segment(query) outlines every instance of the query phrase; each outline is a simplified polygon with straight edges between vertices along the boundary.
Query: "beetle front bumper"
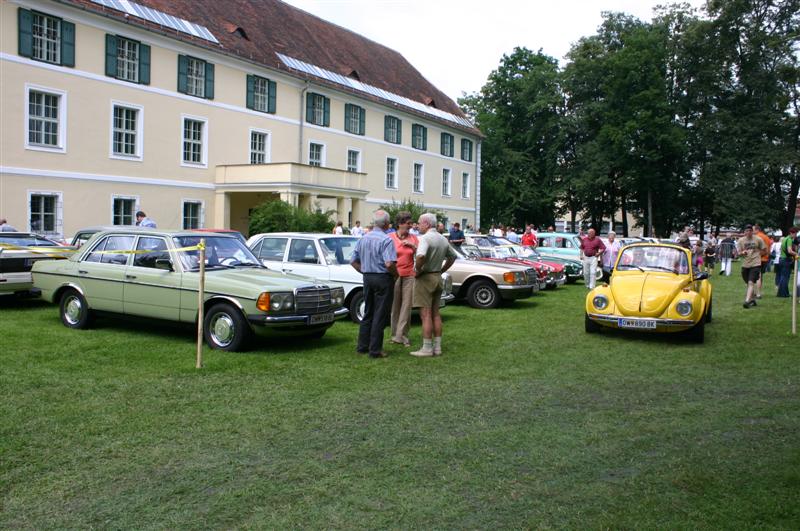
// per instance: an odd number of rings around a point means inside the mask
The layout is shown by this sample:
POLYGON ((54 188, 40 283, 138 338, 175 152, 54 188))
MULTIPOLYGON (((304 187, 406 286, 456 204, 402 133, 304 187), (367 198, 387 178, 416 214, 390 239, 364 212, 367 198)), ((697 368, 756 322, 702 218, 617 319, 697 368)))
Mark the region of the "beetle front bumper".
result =
POLYGON ((684 331, 689 329, 696 325, 696 322, 691 319, 669 319, 657 318, 629 317, 614 315, 590 313, 588 316, 592 321, 607 327, 629 330, 665 332, 671 332, 684 331))

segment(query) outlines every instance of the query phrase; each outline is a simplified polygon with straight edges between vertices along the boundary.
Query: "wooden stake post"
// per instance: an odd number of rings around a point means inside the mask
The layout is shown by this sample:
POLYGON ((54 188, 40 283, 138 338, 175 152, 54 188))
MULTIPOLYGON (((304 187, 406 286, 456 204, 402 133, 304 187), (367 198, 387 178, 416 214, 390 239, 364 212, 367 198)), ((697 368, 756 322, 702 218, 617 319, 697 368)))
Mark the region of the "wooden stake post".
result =
POLYGON ((792 335, 797 335, 797 302, 798 280, 798 266, 799 262, 795 256, 794 265, 794 271, 792 287, 792 335))
POLYGON ((197 340, 196 363, 196 369, 202 368, 202 353, 204 337, 203 331, 204 323, 204 301, 205 267, 205 239, 200 239, 199 250, 199 273, 198 296, 198 317, 197 340))

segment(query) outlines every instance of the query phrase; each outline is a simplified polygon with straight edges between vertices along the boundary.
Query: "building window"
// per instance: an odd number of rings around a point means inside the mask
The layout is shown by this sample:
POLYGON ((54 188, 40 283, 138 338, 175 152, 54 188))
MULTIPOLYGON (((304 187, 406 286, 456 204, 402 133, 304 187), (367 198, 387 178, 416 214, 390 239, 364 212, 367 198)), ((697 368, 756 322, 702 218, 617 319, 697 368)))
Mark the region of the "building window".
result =
POLYGON ((387 157, 386 162, 386 176, 385 185, 387 189, 397 190, 398 186, 397 181, 398 181, 397 172, 397 159, 389 157, 387 157))
POLYGON ((421 163, 414 163, 413 168, 413 172, 412 191, 415 193, 423 193, 424 187, 424 165, 421 163))
POLYGON ((365 135, 365 109, 353 104, 345 104, 345 108, 344 127, 347 132, 358 135, 365 135))
POLYGON ((416 149, 423 150, 427 150, 427 128, 421 125, 417 124, 412 124, 412 147, 416 149))
POLYGON ((41 61, 66 66, 74 66, 75 46, 75 25, 59 18, 28 10, 23 8, 18 8, 18 47, 19 55, 41 61))
POLYGON ((202 120, 187 118, 183 118, 182 163, 189 165, 205 165, 206 143, 205 145, 206 122, 202 120))
POLYGON ((140 110, 122 105, 113 105, 112 130, 112 154, 115 156, 140 158, 140 151, 139 124, 140 110))
POLYGON ((269 162, 269 135, 267 132, 255 130, 250 130, 250 164, 263 164, 269 162))
POLYGON ((247 94, 246 99, 247 107, 254 110, 274 114, 276 111, 276 83, 268 79, 253 75, 247 75, 247 94))
POLYGON ((451 134, 442 132, 441 135, 441 154, 448 157, 454 157, 454 138, 451 134))
POLYGON ((61 230, 62 222, 61 194, 49 192, 31 192, 29 195, 29 223, 30 231, 38 233, 49 234, 60 234, 61 230))
POLYGON ((461 226, 462 230, 465 230, 468 226, 468 218, 462 218, 461 222, 461 226))
POLYGON ((178 55, 178 91, 189 95, 207 99, 214 99, 214 65, 203 60, 188 56, 178 55))
POLYGON ((131 197, 113 197, 112 224, 115 225, 135 225, 135 214, 137 206, 137 198, 131 197))
POLYGON ((461 139, 461 159, 465 161, 471 162, 473 157, 472 153, 473 149, 473 144, 471 140, 465 139, 461 139))
POLYGON ((201 201, 185 200, 183 202, 182 226, 184 230, 203 228, 203 221, 202 217, 203 213, 203 204, 201 201))
POLYGON ((118 79, 143 84, 149 84, 150 78, 150 47, 133 40, 114 35, 106 34, 106 75, 118 79))
POLYGON ((37 150, 57 151, 66 152, 66 93, 56 90, 30 86, 26 86, 26 100, 25 104, 26 122, 25 140, 26 148, 37 150))
POLYGON ((448 197, 451 196, 451 170, 446 168, 442 172, 442 196, 448 197))
POLYGON ((306 99, 306 121, 313 124, 328 127, 330 124, 330 99, 322 95, 314 93, 308 93, 306 99))
POLYGON ((400 144, 402 140, 402 124, 401 120, 395 117, 387 115, 385 118, 385 133, 384 137, 385 141, 396 144, 400 144))
POLYGON ((324 166, 325 162, 325 148, 324 144, 312 142, 309 145, 309 165, 314 166, 324 166))
POLYGON ((470 174, 466 172, 462 172, 461 193, 461 198, 465 199, 469 199, 470 195, 470 174))
POLYGON ((361 172, 361 152, 353 149, 349 149, 347 153, 347 172, 361 172))

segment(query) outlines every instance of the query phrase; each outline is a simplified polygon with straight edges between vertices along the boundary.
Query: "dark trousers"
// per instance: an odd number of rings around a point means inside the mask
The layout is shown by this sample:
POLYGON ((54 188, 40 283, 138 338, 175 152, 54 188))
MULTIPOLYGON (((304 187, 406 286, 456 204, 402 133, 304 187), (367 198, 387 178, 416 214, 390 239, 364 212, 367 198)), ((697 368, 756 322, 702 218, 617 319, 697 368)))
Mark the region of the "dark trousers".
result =
POLYGON ((388 326, 393 302, 394 278, 389 273, 363 273, 364 287, 365 313, 360 325, 357 346, 357 350, 361 352, 368 352, 372 355, 382 352, 383 346, 384 329, 388 326))
POLYGON ((790 297, 789 284, 790 279, 793 275, 793 268, 794 264, 791 259, 782 257, 780 260, 777 273, 778 277, 778 290, 777 297, 790 297))

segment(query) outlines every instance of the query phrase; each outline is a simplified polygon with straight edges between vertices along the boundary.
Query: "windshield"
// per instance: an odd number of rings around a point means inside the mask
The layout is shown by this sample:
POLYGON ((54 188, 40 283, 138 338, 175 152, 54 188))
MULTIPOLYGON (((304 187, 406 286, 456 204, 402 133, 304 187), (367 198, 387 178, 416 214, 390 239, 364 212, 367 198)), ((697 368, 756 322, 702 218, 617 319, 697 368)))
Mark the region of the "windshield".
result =
MULTIPOLYGON (((263 267, 247 247, 234 237, 227 237, 203 235, 196 236, 183 236, 174 238, 174 243, 178 248, 193 247, 198 245, 201 239, 205 239, 206 249, 206 268, 257 267, 263 267)), ((194 250, 178 251, 178 257, 185 270, 199 270, 199 250, 194 250)))
POLYGON ((457 254, 459 258, 471 258, 469 257, 479 258, 481 257, 481 253, 479 249, 476 245, 468 244, 463 244, 459 246, 451 245, 457 254))
POLYGON ((501 237, 489 236, 488 238, 490 242, 494 245, 513 245, 513 242, 505 238, 501 237))
POLYGON ((511 247, 494 247, 492 250, 494 257, 499 258, 517 258, 517 256, 514 252, 511 247))
POLYGON ((58 246, 57 243, 47 239, 33 235, 16 235, 14 236, 0 236, 0 244, 6 244, 12 246, 58 246))
POLYGON ((336 238, 331 237, 320 239, 320 246, 327 262, 330 265, 346 265, 350 263, 359 238, 355 237, 344 237, 336 238))
POLYGON ((647 270, 666 271, 678 274, 688 274, 688 262, 685 251, 669 247, 651 246, 634 246, 632 247, 625 247, 621 252, 617 264, 617 269, 621 271, 625 270, 638 269, 643 271, 647 270))
POLYGON ((519 256, 524 258, 528 258, 538 260, 540 257, 539 253, 535 251, 533 247, 527 246, 513 245, 512 248, 515 253, 519 256))

